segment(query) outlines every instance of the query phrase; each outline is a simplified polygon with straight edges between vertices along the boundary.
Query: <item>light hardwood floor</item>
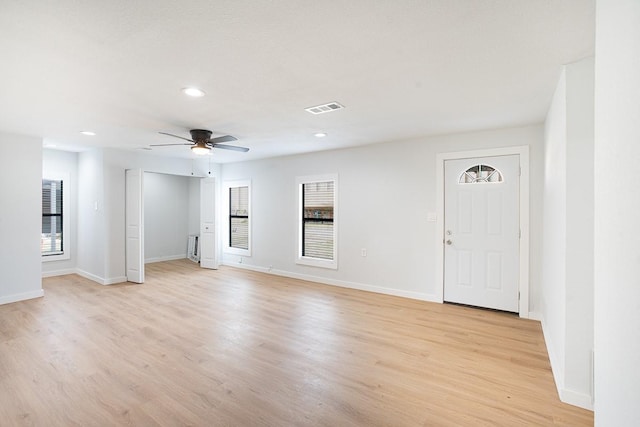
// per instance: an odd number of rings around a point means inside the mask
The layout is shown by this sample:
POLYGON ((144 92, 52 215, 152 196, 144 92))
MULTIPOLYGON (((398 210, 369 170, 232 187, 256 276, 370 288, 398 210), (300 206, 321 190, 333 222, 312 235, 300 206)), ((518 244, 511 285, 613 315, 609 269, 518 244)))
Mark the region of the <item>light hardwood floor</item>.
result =
POLYGON ((203 270, 186 259, 147 265, 147 283, 101 286, 75 275, 44 279, 45 298, 0 306, 0 425, 71 426, 133 425, 138 426, 295 426, 542 425, 593 425, 593 413, 561 403, 557 397, 539 323, 511 315, 457 306, 436 304, 328 286, 224 267, 217 271, 203 270))

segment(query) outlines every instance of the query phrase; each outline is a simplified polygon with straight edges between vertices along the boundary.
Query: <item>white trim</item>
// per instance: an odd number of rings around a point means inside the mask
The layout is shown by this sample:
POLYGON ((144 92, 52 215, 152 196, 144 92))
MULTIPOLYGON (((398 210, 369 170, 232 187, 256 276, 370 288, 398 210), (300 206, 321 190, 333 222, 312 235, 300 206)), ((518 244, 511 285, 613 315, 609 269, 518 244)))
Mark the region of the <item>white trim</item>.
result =
POLYGON ((246 179, 242 180, 236 180, 224 181, 223 186, 223 202, 221 203, 223 214, 221 217, 225 219, 223 229, 220 234, 223 239, 223 253, 249 257, 251 256, 252 246, 252 190, 251 179, 246 179), (228 246, 229 245, 229 188, 244 187, 248 187, 248 250, 228 246))
POLYGON ((0 305, 12 303, 32 299, 42 297, 44 296, 44 290, 40 289, 40 290, 33 291, 16 294, 8 295, 0 298, 0 305))
POLYGON ((145 259, 144 263, 146 264, 173 260, 186 259, 188 254, 185 253, 181 254, 172 255, 156 257, 145 259))
POLYGON ((77 268, 76 273, 80 276, 95 282, 102 285, 108 285, 120 283, 127 282, 127 277, 123 276, 112 278, 106 279, 85 271, 78 269, 77 268))
POLYGON ((543 317, 541 313, 540 312, 530 311, 529 314, 529 319, 537 321, 542 322, 543 317))
POLYGON ((541 326, 544 340, 551 367, 552 374, 554 378, 554 382, 556 386, 556 390, 560 399, 561 397, 561 392, 564 388, 564 384, 563 380, 564 376, 564 366, 561 359, 556 356, 556 351, 548 344, 552 342, 550 338, 547 333, 547 326, 543 318, 541 321, 541 326))
POLYGON ((591 396, 587 394, 581 393, 568 389, 560 389, 559 394, 560 400, 565 403, 580 407, 587 410, 593 411, 594 409, 593 400, 591 396))
POLYGON ((594 407, 593 396, 565 388, 563 379, 565 376, 565 367, 563 361, 556 354, 553 348, 549 344, 553 342, 547 334, 547 327, 545 322, 540 313, 534 312, 530 312, 530 318, 540 318, 541 325, 544 339, 558 396, 562 402, 593 411, 594 407))
POLYGON ((100 283, 104 285, 109 285, 123 283, 127 282, 127 277, 125 276, 118 276, 120 277, 115 277, 111 278, 103 279, 103 283, 100 283))
POLYGON ((78 269, 72 268, 69 269, 65 269, 50 271, 43 271, 42 274, 42 278, 52 277, 66 275, 72 274, 76 274, 78 269))
POLYGON ((529 318, 529 200, 529 146, 515 146, 510 147, 443 153, 436 154, 436 199, 437 215, 436 224, 438 232, 435 243, 437 256, 436 263, 436 302, 444 303, 444 247, 443 243, 444 237, 444 162, 448 160, 513 155, 518 155, 521 174, 519 182, 519 208, 521 237, 519 247, 519 290, 520 294, 519 309, 519 315, 523 318, 529 318))
POLYGON ((338 190, 339 192, 338 173, 334 174, 328 174, 309 176, 300 176, 295 178, 296 186, 296 234, 297 239, 295 259, 296 264, 318 267, 337 270, 338 268, 338 211, 338 190), (333 229, 333 259, 329 260, 302 256, 302 205, 302 185, 317 182, 328 182, 330 181, 334 182, 333 229))
POLYGON ((253 271, 279 276, 307 281, 344 288, 353 289, 406 298, 430 302, 438 302, 435 295, 411 291, 406 291, 372 285, 333 279, 305 274, 297 273, 281 270, 277 270, 259 266, 255 266, 237 262, 223 261, 222 265, 253 271))
POLYGON ((103 285, 103 279, 98 276, 80 269, 76 269, 76 273, 80 276, 103 285))

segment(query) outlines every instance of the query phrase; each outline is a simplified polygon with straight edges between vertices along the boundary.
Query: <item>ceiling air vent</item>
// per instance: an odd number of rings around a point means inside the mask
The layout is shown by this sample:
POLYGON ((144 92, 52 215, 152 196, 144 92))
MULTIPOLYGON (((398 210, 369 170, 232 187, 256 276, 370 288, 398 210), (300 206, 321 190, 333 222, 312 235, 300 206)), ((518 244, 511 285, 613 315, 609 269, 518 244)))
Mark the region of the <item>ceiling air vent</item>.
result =
POLYGON ((305 108, 305 110, 313 114, 321 114, 330 112, 345 108, 344 107, 344 106, 336 102, 333 102, 329 103, 316 106, 305 108))

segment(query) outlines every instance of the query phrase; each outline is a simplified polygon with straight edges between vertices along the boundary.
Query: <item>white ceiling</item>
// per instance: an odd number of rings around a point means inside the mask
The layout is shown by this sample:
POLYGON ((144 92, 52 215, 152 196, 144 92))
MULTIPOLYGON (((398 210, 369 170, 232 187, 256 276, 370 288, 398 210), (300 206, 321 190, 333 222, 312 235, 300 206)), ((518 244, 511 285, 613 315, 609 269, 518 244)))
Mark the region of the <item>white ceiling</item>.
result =
MULTIPOLYGON (((284 0, 269 1, 211 0, 170 1, 164 0, 137 0, 29 2, 21 0, 0 0, 0 131, 38 136, 63 148, 102 146, 134 149, 152 144, 180 142, 157 132, 162 131, 187 136, 190 128, 212 129, 215 135, 231 134, 252 151, 243 153, 215 150, 214 161, 227 162, 405 139, 426 135, 522 125, 543 122, 562 65, 594 54, 594 4, 592 0, 363 0, 336 1, 284 0), (346 109, 314 117, 303 108, 332 101, 342 103, 346 109), (187 98, 179 89, 193 85, 207 91, 204 98, 187 98), (80 130, 95 130, 97 137, 81 136, 80 130), (312 135, 320 130, 329 134, 320 140, 312 135)), ((188 147, 155 148, 152 153, 189 157, 188 147)))

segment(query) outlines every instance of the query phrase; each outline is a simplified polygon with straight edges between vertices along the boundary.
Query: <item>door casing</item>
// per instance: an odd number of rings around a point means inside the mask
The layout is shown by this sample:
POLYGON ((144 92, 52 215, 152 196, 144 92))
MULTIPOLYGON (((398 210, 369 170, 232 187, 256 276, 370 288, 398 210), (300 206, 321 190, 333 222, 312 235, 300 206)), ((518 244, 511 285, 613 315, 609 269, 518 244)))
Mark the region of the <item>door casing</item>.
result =
POLYGON ((523 318, 529 318, 529 253, 530 231, 529 210, 530 206, 529 199, 529 184, 530 180, 529 165, 529 146, 515 146, 509 147, 442 153, 436 155, 436 205, 437 213, 436 224, 437 230, 436 237, 437 253, 436 274, 436 302, 444 303, 444 240, 445 235, 444 224, 444 164, 446 160, 482 157, 488 157, 508 155, 519 155, 520 168, 519 199, 519 218, 521 234, 519 245, 520 258, 519 263, 519 316, 523 318))

